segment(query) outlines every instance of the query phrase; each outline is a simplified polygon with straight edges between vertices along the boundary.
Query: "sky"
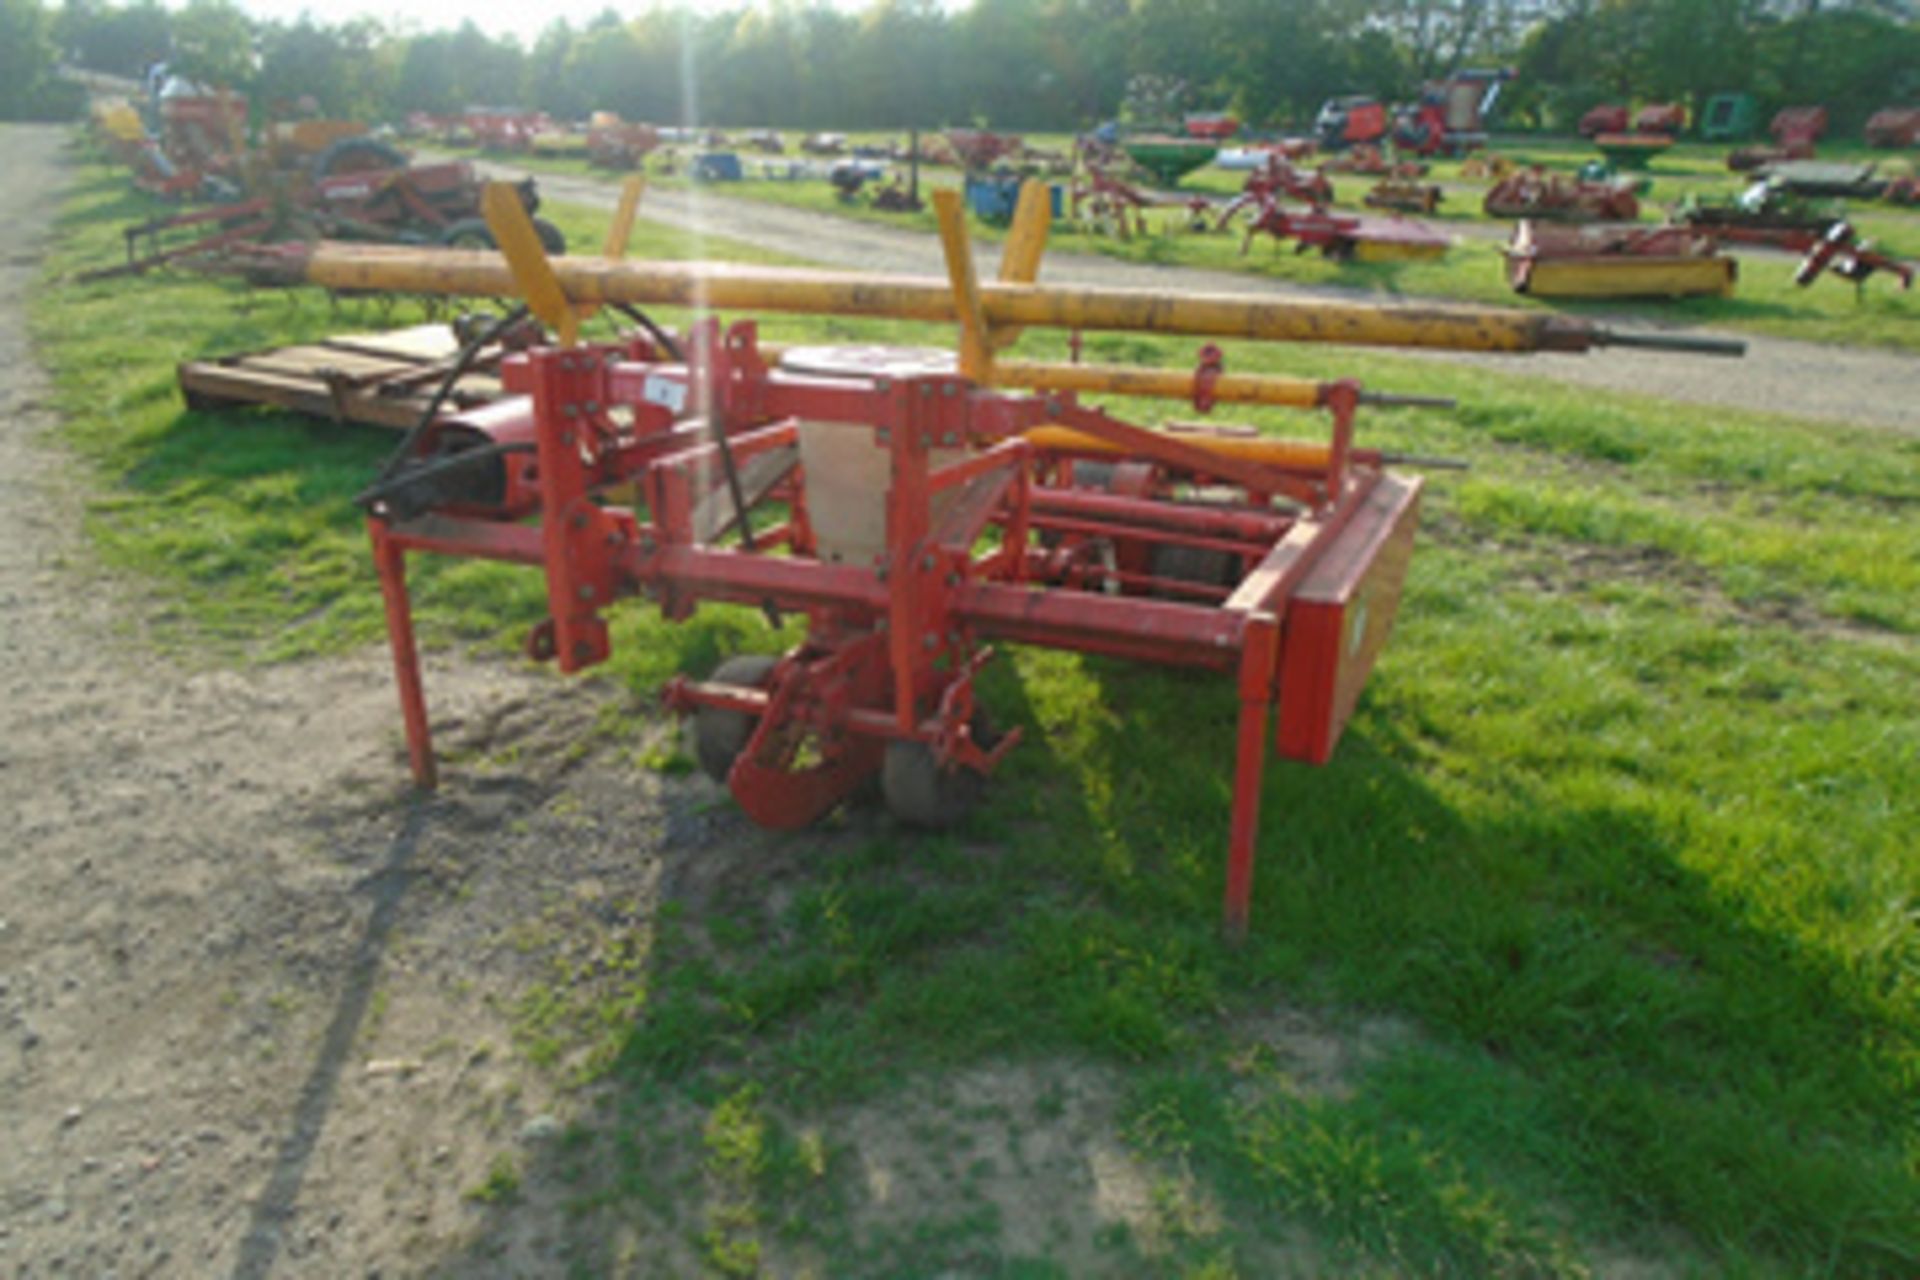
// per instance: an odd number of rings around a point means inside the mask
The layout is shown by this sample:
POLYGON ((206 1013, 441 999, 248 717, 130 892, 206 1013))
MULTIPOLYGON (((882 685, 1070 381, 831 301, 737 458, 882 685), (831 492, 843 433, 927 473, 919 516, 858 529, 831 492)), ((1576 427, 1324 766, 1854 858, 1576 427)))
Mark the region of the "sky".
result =
MULTIPOLYGON (((648 9, 648 0, 522 0, 516 4, 497 0, 326 0, 235 0, 240 9, 258 18, 292 22, 306 12, 329 24, 366 16, 403 29, 426 31, 456 28, 468 19, 492 36, 513 35, 529 46, 540 30, 557 18, 564 18, 577 28, 609 8, 626 18, 648 9)), ((735 10, 763 3, 767 0, 684 0, 685 7, 697 10, 735 10)), ((821 3, 843 10, 863 9, 869 0, 795 0, 805 4, 821 3)), ((182 0, 171 0, 176 8, 182 0)))

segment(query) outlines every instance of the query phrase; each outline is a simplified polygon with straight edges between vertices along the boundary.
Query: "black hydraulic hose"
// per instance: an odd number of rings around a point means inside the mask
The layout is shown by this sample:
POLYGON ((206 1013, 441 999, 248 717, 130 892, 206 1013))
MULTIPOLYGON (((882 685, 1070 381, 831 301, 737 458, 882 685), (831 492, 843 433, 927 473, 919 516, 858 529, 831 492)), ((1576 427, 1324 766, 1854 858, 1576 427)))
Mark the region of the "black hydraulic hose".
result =
POLYGON ((684 355, 678 344, 666 331, 636 306, 623 302, 615 301, 607 305, 639 326, 654 339, 674 362, 684 363, 684 355))
POLYGON ((354 503, 363 508, 369 508, 423 482, 466 469, 477 463, 519 453, 535 452, 535 445, 530 442, 515 442, 490 442, 456 453, 444 455, 421 463, 396 475, 380 477, 354 497, 354 503))
POLYGON ((480 351, 528 316, 530 310, 523 304, 517 306, 483 330, 460 350, 454 364, 440 383, 419 419, 407 432, 382 466, 373 484, 366 492, 372 492, 393 476, 412 455, 420 439, 435 421, 440 409, 459 381, 471 368, 480 351))

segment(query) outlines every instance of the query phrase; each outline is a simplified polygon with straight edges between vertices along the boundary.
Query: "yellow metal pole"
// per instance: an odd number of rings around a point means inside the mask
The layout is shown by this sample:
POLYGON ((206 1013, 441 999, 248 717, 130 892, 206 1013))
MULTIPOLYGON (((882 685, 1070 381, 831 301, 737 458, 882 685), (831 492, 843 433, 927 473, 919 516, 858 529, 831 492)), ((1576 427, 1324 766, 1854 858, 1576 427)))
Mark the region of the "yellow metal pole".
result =
POLYGON ((951 188, 941 188, 932 195, 948 271, 952 300, 960 322, 959 369, 961 375, 975 382, 985 382, 992 367, 993 355, 987 321, 981 307, 980 288, 972 257, 970 240, 965 225, 961 193, 951 188))
MULTIPOLYGON (((996 360, 981 385, 1014 390, 1118 395, 1192 402, 1196 380, 1191 372, 1163 368, 996 360)), ((1311 409, 1325 405, 1328 382, 1275 375, 1219 373, 1213 382, 1212 397, 1218 403, 1252 404, 1271 407, 1311 409)), ((789 345, 763 342, 758 348, 765 359, 776 366, 790 349, 789 345)), ((1444 407, 1448 402, 1437 399, 1419 402, 1431 407, 1444 407)))
MULTIPOLYGON (((1287 299, 1231 294, 1180 294, 1107 288, 984 283, 979 286, 981 308, 988 323, 1242 339, 1503 351, 1551 349, 1554 334, 1580 335, 1588 330, 1584 324, 1520 311, 1287 299)), ((577 301, 813 314, 951 323, 959 318, 947 281, 726 263, 680 263, 568 257, 553 261, 553 269, 567 295, 577 301)), ((308 281, 330 288, 496 297, 515 293, 514 274, 497 253, 330 244, 316 246, 303 272, 308 281)))
MULTIPOLYGON (((1123 395, 1181 400, 1194 399, 1195 377, 1192 372, 1170 369, 1122 366, 1000 361, 995 365, 989 380, 993 385, 1030 390, 1123 395)), ((1315 408, 1324 402, 1322 382, 1276 376, 1217 373, 1210 391, 1214 401, 1298 408, 1315 408)))
POLYGON ((555 272, 515 186, 495 181, 487 184, 481 201, 487 224, 511 269, 513 288, 500 293, 518 292, 533 313, 558 335, 563 345, 573 346, 578 338, 579 315, 555 272))
POLYGON ((623 183, 613 219, 604 244, 603 255, 607 260, 616 261, 625 258, 637 211, 646 185, 645 174, 635 173, 623 183))
MULTIPOLYGON (((1178 294, 1161 291, 1034 284, 980 283, 979 307, 989 328, 1011 325, 1236 339, 1511 352, 1554 350, 1582 351, 1601 344, 1672 348, 1738 355, 1738 343, 1681 335, 1605 331, 1577 318, 1500 308, 1399 305, 1217 293, 1178 294)), ((959 317, 949 281, 725 263, 612 262, 586 256, 555 259, 551 267, 566 296, 576 302, 619 301, 642 306, 702 306, 725 311, 799 313, 952 323, 959 317)), ((513 273, 497 253, 321 243, 308 254, 296 277, 329 288, 495 297, 516 293, 513 273)))
POLYGON ((1036 282, 1051 227, 1051 204, 1048 186, 1037 178, 1029 178, 1023 183, 1013 219, 1003 248, 998 278, 1002 284, 1028 284, 1036 282))
MULTIPOLYGON (((1028 178, 1023 184, 1006 241, 1003 247, 998 277, 1000 283, 1029 284, 1037 280, 1051 225, 1051 203, 1047 186, 1037 178, 1028 178)), ((1018 327, 1006 326, 991 331, 990 346, 993 351, 1005 350, 1017 342, 1022 332, 1018 327)))

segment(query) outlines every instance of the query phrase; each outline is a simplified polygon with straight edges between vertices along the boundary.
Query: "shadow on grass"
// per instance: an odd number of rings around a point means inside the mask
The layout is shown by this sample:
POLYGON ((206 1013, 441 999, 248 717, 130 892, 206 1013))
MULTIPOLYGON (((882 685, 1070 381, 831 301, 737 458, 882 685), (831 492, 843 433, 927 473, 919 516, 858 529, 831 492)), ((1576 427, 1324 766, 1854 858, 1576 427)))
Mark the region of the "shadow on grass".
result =
MULTIPOLYGON (((1801 948, 1684 865, 1668 824, 1619 803, 1547 804, 1519 777, 1465 807, 1449 798, 1414 743, 1364 715, 1326 770, 1278 764, 1268 772, 1251 944, 1230 952, 1216 938, 1229 791, 1233 697, 1227 682, 1026 651, 992 669, 985 696, 1001 720, 1031 727, 1000 778, 997 802, 958 835, 914 837, 866 808, 802 836, 742 838, 736 826, 668 850, 645 1001, 568 1152, 537 1167, 581 1213, 571 1263, 591 1273, 614 1260, 614 1237, 640 1219, 695 1248, 704 1197, 699 1116, 747 1088, 775 1117, 817 1117, 931 1088, 950 1070, 1051 1057, 1102 1063, 1143 1088, 1180 1073, 1201 1081, 1195 1166, 1245 1223, 1295 1215, 1357 1254, 1443 1268, 1497 1265, 1501 1226, 1447 1205, 1435 1179, 1457 1166, 1530 1231, 1571 1218, 1584 1245, 1672 1232, 1717 1262, 1839 1274, 1899 1270, 1920 1257, 1920 1230, 1906 1212, 1920 1190, 1900 1148, 1907 1116, 1896 1060, 1912 1031, 1865 1004, 1836 962, 1801 948), (1334 1130, 1387 1146, 1411 1180, 1396 1199, 1364 1184, 1331 1194, 1247 1136, 1261 1112, 1227 1105, 1240 1084, 1224 1062, 1253 1017, 1275 1004, 1396 1015, 1417 1028, 1418 1045, 1371 1072, 1352 1099, 1320 1108, 1334 1130), (1407 1217, 1406 1195, 1432 1198, 1430 1218, 1407 1217), (1424 1133, 1432 1159, 1398 1135, 1424 1133)), ((821 1183, 769 1183, 768 1218, 799 1223, 800 1245, 828 1250, 835 1275, 862 1270, 845 1218, 861 1192, 840 1162, 821 1183)))

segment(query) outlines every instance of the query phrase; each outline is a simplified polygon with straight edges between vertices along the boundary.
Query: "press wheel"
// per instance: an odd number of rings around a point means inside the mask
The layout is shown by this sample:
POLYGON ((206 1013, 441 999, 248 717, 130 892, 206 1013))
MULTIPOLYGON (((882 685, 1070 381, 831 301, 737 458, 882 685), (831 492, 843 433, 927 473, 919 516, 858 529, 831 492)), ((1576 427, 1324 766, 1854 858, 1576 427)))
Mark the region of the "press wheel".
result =
MULTIPOLYGON (((914 740, 893 740, 886 745, 881 772, 882 793, 889 810, 898 820, 913 826, 934 829, 948 828, 963 822, 985 795, 986 776, 966 767, 940 768, 930 745, 914 740)), ((998 738, 977 707, 969 726, 975 743, 988 750, 998 738)))
MULTIPOLYGON (((726 784, 735 761, 752 735, 758 718, 747 713, 723 708, 700 706, 692 715, 692 731, 695 756, 702 770, 717 782, 726 784)), ((726 659, 710 675, 709 682, 751 688, 764 688, 779 659, 773 655, 742 654, 726 659)))

